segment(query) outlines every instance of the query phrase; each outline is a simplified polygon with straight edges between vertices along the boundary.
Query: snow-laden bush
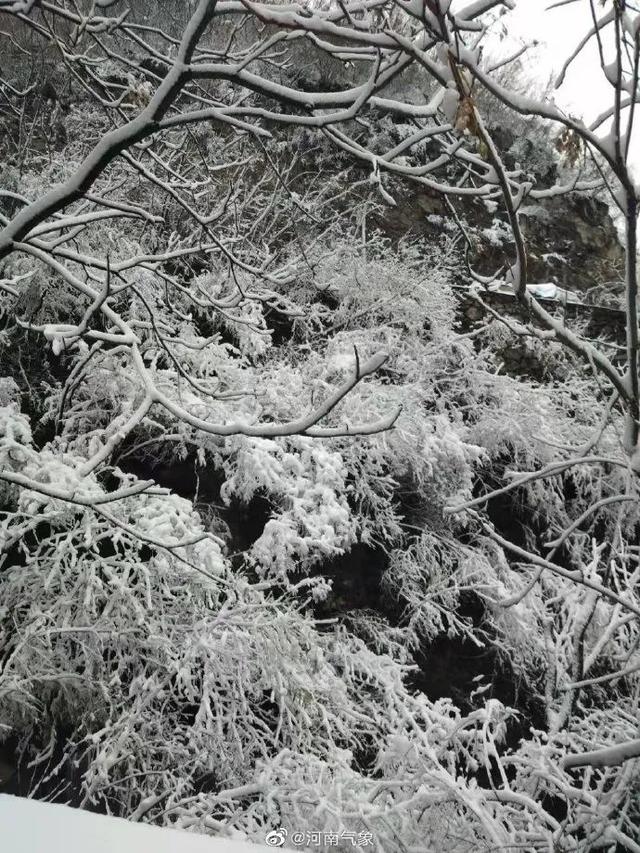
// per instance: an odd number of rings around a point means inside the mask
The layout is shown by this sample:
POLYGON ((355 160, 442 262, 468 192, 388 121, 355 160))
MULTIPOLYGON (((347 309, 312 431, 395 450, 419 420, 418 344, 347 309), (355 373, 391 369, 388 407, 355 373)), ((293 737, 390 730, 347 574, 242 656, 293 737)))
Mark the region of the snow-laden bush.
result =
MULTIPOLYGON (((73 4, 15 2, 7 8, 18 38, 28 26, 68 61, 70 103, 25 84, 19 72, 1 89, 11 108, 2 112, 3 183, 0 239, 3 381, 0 390, 1 565, 0 570, 0 737, 17 746, 24 791, 154 822, 262 839, 268 829, 338 834, 385 850, 635 850, 638 819, 636 749, 638 669, 637 391, 617 359, 635 359, 636 348, 569 337, 567 319, 540 306, 526 285, 526 240, 518 219, 544 208, 552 230, 553 194, 543 194, 557 173, 568 177, 562 195, 582 186, 580 125, 567 135, 561 159, 532 120, 494 146, 477 110, 486 108, 466 77, 482 78, 476 23, 462 24, 446 2, 375 8, 318 2, 299 12, 273 2, 235 27, 233 4, 187 4, 218 19, 199 48, 206 21, 180 33, 182 8, 165 19, 177 39, 150 24, 110 17, 109 4, 94 4, 83 18, 73 4), (375 612, 332 601, 329 574, 350 573, 349 554, 355 547, 382 574, 375 612), (466 326, 458 297, 473 278, 476 302, 489 297, 482 284, 511 286, 525 311, 485 316, 481 328, 466 326), (215 522, 260 504, 268 515, 257 531, 222 544, 215 522), (451 698, 429 699, 440 649, 451 650, 451 698), (515 341, 541 368, 512 377, 502 355, 515 341), (307 78, 292 60, 321 54, 324 74, 307 78), (187 75, 175 49, 181 36, 196 65, 187 75), (401 107, 373 91, 386 74, 401 107), (462 655, 470 648, 485 655, 472 677, 462 655), (411 40, 441 43, 423 55, 411 40), (493 268, 493 279, 477 275, 476 262, 493 268)), ((637 42, 635 24, 616 3, 609 15, 637 42)), ((609 141, 596 154, 611 165, 609 141)))

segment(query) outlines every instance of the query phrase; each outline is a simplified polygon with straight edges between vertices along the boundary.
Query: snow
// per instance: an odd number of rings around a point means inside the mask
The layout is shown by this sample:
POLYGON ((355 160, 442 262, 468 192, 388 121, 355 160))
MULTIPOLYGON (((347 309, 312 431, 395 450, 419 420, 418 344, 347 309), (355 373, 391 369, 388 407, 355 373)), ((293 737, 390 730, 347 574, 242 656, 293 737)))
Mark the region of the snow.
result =
MULTIPOLYGON (((561 288, 553 282, 542 282, 527 284, 527 291, 533 296, 538 299, 544 299, 558 301, 564 304, 571 304, 578 305, 583 304, 578 295, 571 291, 561 288)), ((510 282, 498 281, 490 290, 506 295, 513 296, 513 287, 510 282)))
POLYGON ((266 846, 196 834, 137 823, 131 823, 123 819, 104 816, 65 806, 5 795, 0 795, 0 826, 2 830, 2 849, 12 853, 94 853, 178 853, 258 853, 271 849, 266 846))
POLYGON ((534 296, 539 298, 556 299, 558 295, 558 288, 556 284, 551 282, 541 283, 527 285, 527 290, 534 296))

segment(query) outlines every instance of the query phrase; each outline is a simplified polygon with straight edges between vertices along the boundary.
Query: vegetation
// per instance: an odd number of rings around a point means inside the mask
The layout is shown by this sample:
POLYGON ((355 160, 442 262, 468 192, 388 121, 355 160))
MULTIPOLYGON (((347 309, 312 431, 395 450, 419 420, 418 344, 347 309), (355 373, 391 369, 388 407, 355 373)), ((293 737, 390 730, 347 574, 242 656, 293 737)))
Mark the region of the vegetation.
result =
POLYGON ((638 191, 631 160, 640 57, 640 12, 628 2, 580 3, 592 11, 602 70, 611 86, 611 107, 590 126, 519 90, 524 51, 498 63, 481 45, 500 22, 500 0, 473 1, 466 9, 445 0, 389 0, 288 4, 242 0, 147 3, 0 0, 3 75, 0 84, 0 366, 0 738, 17 766, 12 790, 153 823, 262 841, 270 831, 336 833, 383 851, 640 851, 638 702, 640 697, 638 490, 640 409, 636 260, 638 191), (622 337, 593 338, 582 321, 569 318, 543 264, 573 263, 566 219, 595 211, 613 234, 606 204, 623 224, 622 246, 577 271, 591 300, 617 305, 622 337), (515 371, 504 354, 515 346, 524 357, 515 371))

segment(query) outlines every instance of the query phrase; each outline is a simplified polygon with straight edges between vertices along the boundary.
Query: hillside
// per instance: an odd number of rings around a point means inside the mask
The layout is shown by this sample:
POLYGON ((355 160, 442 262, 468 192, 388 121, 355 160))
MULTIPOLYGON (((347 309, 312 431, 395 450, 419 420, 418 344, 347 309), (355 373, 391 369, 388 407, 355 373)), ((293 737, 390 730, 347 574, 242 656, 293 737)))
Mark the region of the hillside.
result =
MULTIPOLYGON (((612 87, 611 130, 594 129, 526 91, 526 50, 503 66, 477 48, 502 22, 497 0, 459 7, 442 0, 283 4, 275 2, 122 3, 12 0, 0 5, 0 671, 0 792, 57 804, 56 820, 66 821, 61 805, 175 830, 287 847, 369 846, 384 853, 552 850, 564 853, 639 850, 638 577, 640 402, 636 252, 638 193, 629 154, 640 62, 640 21, 625 4, 605 4, 592 38, 608 32, 619 47, 618 65, 601 61, 612 87)), ((23 804, 2 796, 0 807, 22 814, 23 804)))

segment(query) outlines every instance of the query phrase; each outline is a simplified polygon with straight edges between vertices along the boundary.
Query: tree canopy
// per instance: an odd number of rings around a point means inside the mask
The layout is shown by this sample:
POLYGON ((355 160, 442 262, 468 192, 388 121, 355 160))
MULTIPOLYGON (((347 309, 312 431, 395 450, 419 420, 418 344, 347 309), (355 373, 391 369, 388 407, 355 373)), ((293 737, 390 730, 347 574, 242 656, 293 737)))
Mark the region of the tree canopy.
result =
POLYGON ((0 744, 15 766, 13 791, 157 824, 262 841, 268 832, 338 834, 385 851, 639 850, 639 434, 637 227, 639 189, 632 162, 640 58, 640 12, 631 2, 579 0, 594 22, 567 63, 594 41, 612 103, 590 126, 556 106, 550 93, 526 93, 532 45, 501 58, 483 48, 512 2, 428 0, 131 2, 100 0, 0 0, 0 554, 0 744), (608 327, 593 329, 594 310, 606 313, 608 327))

